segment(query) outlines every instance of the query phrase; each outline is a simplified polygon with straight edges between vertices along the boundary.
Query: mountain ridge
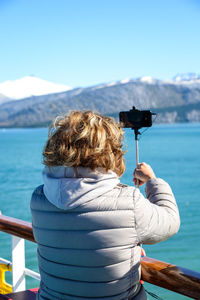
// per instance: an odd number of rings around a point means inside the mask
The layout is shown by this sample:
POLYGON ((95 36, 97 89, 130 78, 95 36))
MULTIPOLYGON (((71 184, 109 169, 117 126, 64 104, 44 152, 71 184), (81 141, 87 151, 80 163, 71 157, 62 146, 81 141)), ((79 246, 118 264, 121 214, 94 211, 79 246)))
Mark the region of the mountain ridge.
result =
POLYGON ((48 125, 57 115, 61 115, 70 110, 93 110, 102 114, 117 116, 120 111, 129 110, 134 106, 139 109, 151 109, 156 112, 159 112, 159 117, 156 121, 160 123, 185 122, 200 122, 200 84, 190 86, 186 84, 173 83, 164 81, 152 80, 149 77, 144 80, 138 79, 133 80, 129 79, 120 81, 110 84, 102 84, 95 86, 83 88, 76 88, 63 92, 40 96, 34 96, 19 100, 4 103, 0 105, 0 127, 36 127, 48 125))

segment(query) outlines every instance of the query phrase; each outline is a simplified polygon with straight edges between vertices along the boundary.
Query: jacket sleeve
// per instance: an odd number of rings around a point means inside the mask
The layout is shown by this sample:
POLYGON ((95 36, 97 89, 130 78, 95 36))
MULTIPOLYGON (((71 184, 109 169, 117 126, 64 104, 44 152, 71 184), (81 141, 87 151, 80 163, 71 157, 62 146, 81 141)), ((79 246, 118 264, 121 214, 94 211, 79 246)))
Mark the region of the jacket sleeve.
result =
POLYGON ((142 195, 138 189, 135 190, 134 198, 135 202, 135 224, 137 235, 138 235, 139 243, 148 244, 153 244, 167 239, 173 235, 178 232, 180 225, 180 220, 178 208, 175 200, 174 196, 170 187, 164 180, 157 178, 153 178, 147 182, 145 191, 146 193, 147 199, 142 195))

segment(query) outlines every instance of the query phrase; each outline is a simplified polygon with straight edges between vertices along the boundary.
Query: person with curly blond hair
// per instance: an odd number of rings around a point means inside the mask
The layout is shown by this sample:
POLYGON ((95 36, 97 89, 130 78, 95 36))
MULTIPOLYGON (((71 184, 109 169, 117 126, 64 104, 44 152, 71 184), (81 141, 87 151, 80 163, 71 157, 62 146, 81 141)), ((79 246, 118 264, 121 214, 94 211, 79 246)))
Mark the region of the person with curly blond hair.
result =
POLYGON ((147 299, 144 289, 140 282, 141 272, 140 260, 141 256, 141 244, 153 244, 167 239, 178 231, 180 224, 179 212, 171 189, 165 181, 156 177, 151 167, 145 163, 138 164, 134 172, 134 181, 139 180, 140 185, 146 184, 146 199, 140 192, 138 188, 121 184, 120 179, 125 170, 124 153, 122 149, 123 130, 121 125, 117 123, 111 118, 89 111, 74 111, 62 117, 57 117, 50 127, 49 136, 43 151, 44 164, 43 175, 44 184, 36 188, 32 195, 31 204, 33 231, 35 239, 38 245, 38 260, 41 277, 40 288, 37 296, 37 300, 54 300, 58 299, 77 300, 99 300, 104 299, 111 300, 143 300, 147 299))

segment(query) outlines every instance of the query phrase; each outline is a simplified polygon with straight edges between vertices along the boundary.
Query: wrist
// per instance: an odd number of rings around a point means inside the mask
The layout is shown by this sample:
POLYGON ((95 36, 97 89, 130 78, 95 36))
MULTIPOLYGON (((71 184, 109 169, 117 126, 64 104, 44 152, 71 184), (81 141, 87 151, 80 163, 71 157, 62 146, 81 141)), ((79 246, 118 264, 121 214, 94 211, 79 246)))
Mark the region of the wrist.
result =
POLYGON ((148 179, 147 177, 146 183, 151 180, 156 178, 155 174, 154 175, 148 176, 148 179))

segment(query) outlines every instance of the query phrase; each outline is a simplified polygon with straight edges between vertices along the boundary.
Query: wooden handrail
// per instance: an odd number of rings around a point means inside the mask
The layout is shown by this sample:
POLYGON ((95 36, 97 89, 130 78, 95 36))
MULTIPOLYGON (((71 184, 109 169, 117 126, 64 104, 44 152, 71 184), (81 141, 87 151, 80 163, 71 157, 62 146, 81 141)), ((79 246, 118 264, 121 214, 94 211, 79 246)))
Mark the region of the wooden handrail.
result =
POLYGON ((33 236, 32 226, 30 222, 24 221, 14 218, 3 215, 0 215, 0 231, 17 236, 30 241, 35 242, 36 242, 33 236))
POLYGON ((200 273, 184 268, 171 264, 161 261, 147 257, 143 257, 141 261, 142 279, 147 282, 175 292, 195 299, 200 299, 200 273))
MULTIPOLYGON (((142 280, 150 283, 189 297, 196 299, 200 299, 200 273, 180 267, 161 261, 152 258, 146 257, 141 258, 142 276, 142 280)), ((17 236, 30 241, 35 242, 33 235, 32 227, 31 223, 17 219, 2 215, 0 215, 0 231, 17 236)))

